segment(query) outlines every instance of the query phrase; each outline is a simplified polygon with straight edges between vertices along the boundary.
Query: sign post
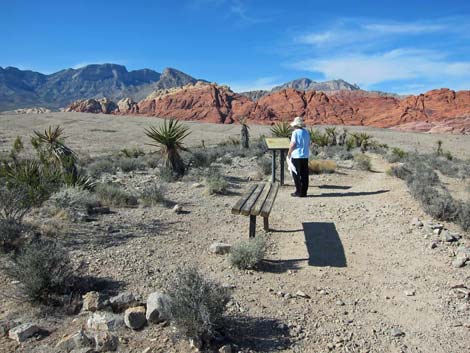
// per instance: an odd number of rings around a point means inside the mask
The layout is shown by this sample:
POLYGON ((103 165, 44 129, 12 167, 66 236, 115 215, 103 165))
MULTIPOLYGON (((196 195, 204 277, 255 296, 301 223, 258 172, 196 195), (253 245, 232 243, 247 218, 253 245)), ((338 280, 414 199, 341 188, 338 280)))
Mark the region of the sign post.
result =
POLYGON ((290 146, 290 140, 287 138, 265 138, 265 140, 267 147, 272 153, 272 176, 271 181, 274 183, 276 180, 276 151, 280 151, 280 185, 284 185, 284 153, 289 150, 290 146))

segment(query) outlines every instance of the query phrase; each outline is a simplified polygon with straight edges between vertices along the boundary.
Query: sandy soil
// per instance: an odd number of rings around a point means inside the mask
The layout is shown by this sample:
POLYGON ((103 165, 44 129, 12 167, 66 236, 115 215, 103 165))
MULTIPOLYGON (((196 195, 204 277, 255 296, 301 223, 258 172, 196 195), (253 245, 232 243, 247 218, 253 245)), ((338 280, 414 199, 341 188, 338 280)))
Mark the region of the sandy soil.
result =
MULTIPOLYGON (((281 188, 270 217, 271 231, 266 234, 270 246, 267 257, 257 271, 240 271, 231 267, 225 256, 209 254, 209 245, 215 241, 234 243, 248 237, 248 217, 231 215, 231 207, 253 181, 253 160, 235 157, 232 165, 220 167, 231 182, 232 195, 208 196, 203 187, 194 187, 194 180, 168 184, 168 199, 183 206, 184 213, 178 215, 165 206, 114 209, 112 214, 99 216, 94 222, 61 224, 60 237, 71 251, 76 263, 81 263, 90 275, 107 278, 116 285, 117 291, 130 290, 145 297, 152 291, 161 289, 167 278, 184 264, 194 264, 209 276, 233 288, 234 299, 228 311, 235 322, 227 336, 235 351, 248 352, 434 352, 470 352, 470 302, 454 286, 460 285, 470 289, 470 265, 458 269, 451 266, 457 245, 470 246, 469 236, 452 224, 445 225, 464 237, 457 243, 438 242, 436 249, 430 247, 432 241, 440 239, 432 231, 409 225, 414 216, 430 222, 416 201, 411 198, 403 181, 386 175, 387 163, 373 155, 373 173, 344 168, 331 175, 310 176, 309 198, 291 198, 292 182, 281 188), (392 336, 392 329, 400 329, 404 335, 392 336), (309 298, 295 296, 298 291, 304 292, 309 298)), ((34 116, 0 116, 2 142, 8 145, 14 136, 59 123, 67 129, 70 146, 91 154, 143 144, 142 129, 150 124, 145 118, 114 117, 86 114, 50 114, 34 116)), ((54 352, 52 347, 64 335, 75 332, 86 323, 87 315, 69 316, 40 312, 2 295, 0 319, 10 318, 33 319, 50 331, 50 335, 38 341, 31 340, 19 346, 6 338, 0 338, 0 352, 54 352)), ((120 352, 141 352, 149 346, 151 352, 190 352, 187 342, 174 341, 170 327, 150 326, 141 331, 119 330, 120 352)), ((440 136, 404 133, 375 129, 370 131, 384 142, 404 148, 432 148, 439 137, 456 154, 469 157, 470 136, 440 136)), ((238 127, 189 123, 193 131, 189 144, 199 144, 201 138, 212 144, 238 132, 238 127)), ((158 180, 153 169, 111 177, 130 188, 137 189, 158 180)), ((2 293, 11 293, 16 286, 0 274, 2 293)), ((266 133, 267 127, 252 126, 252 134, 266 133)), ((263 235, 262 222, 258 222, 257 234, 263 235)), ((449 178, 445 183, 456 184, 449 178)))

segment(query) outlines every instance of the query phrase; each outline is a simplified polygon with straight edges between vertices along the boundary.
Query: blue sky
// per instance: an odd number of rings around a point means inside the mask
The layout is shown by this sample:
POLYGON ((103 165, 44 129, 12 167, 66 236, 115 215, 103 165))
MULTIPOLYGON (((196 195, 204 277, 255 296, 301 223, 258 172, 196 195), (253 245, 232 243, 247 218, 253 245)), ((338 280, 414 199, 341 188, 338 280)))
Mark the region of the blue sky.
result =
POLYGON ((404 93, 419 93, 435 88, 470 89, 470 1, 395 1, 391 2, 338 0, 334 1, 285 1, 229 0, 119 1, 45 1, 0 0, 0 67, 12 66, 48 73, 71 67, 78 67, 91 63, 113 62, 125 65, 129 69, 149 68, 159 71, 166 67, 174 67, 196 77, 229 85, 235 90, 264 89, 300 77, 308 77, 318 81, 341 78, 367 89, 404 93))

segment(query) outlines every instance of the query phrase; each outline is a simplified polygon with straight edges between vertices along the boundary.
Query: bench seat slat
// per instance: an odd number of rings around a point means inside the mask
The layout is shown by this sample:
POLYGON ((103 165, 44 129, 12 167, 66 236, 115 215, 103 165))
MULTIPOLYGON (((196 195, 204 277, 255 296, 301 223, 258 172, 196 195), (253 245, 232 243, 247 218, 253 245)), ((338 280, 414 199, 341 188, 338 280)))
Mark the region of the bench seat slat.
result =
POLYGON ((255 204, 262 192, 264 188, 264 184, 258 184, 257 188, 256 189, 251 195, 243 206, 240 213, 245 216, 249 216, 252 208, 255 204))
POLYGON ((272 184, 271 183, 267 183, 264 187, 263 191, 259 197, 255 204, 252 208, 250 214, 255 216, 259 215, 268 195, 271 189, 272 184))
POLYGON ((232 208, 232 214, 240 214, 240 212, 242 208, 245 204, 254 191, 256 190, 257 186, 258 185, 253 185, 248 189, 247 193, 242 196, 236 203, 232 208))
POLYGON ((262 208, 260 214, 260 216, 265 217, 269 217, 269 215, 271 211, 273 205, 279 188, 279 183, 274 183, 272 186, 270 191, 262 208))

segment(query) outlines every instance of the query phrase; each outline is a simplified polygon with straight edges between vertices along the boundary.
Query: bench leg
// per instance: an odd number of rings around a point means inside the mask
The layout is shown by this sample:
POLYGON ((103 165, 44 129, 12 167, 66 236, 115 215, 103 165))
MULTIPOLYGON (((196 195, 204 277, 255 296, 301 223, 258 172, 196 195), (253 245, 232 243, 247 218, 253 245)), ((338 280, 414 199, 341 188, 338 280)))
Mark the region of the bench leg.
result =
POLYGON ((269 222, 268 217, 263 217, 264 225, 264 229, 266 232, 269 231, 269 222))
POLYGON ((249 235, 250 239, 251 238, 255 237, 256 225, 256 216, 250 215, 249 235))

